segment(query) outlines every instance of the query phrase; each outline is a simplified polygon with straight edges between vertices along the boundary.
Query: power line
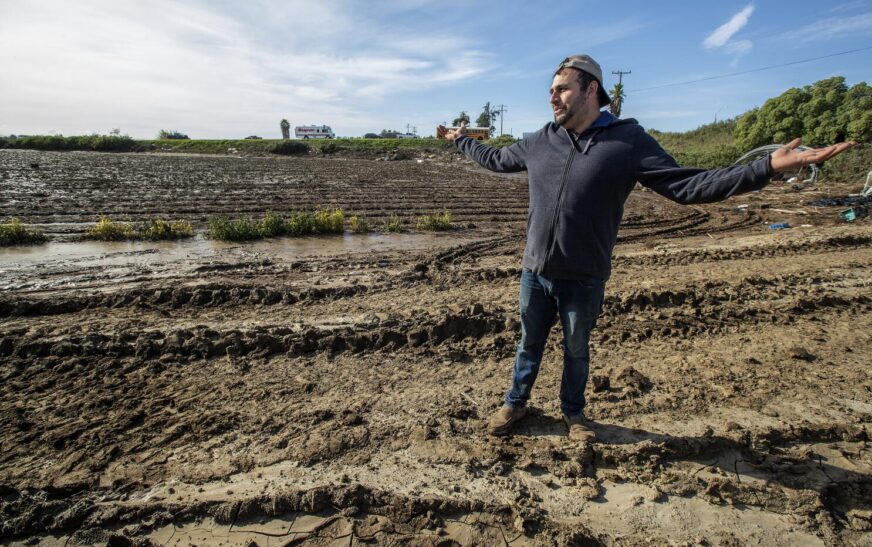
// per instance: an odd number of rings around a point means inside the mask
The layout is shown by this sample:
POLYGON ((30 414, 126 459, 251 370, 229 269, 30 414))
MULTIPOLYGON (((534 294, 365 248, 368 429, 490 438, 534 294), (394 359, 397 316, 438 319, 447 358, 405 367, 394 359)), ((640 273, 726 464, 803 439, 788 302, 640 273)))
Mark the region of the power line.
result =
POLYGON ((783 67, 795 65, 857 52, 872 49, 872 45, 867 47, 845 51, 808 59, 800 60, 777 65, 773 65, 737 72, 698 79, 655 86, 630 90, 631 93, 659 89, 669 87, 719 79, 757 72, 783 67))
POLYGON ((620 70, 616 71, 612 71, 612 74, 615 74, 619 76, 619 80, 618 84, 621 85, 622 83, 622 76, 625 74, 631 74, 631 71, 623 71, 620 70))

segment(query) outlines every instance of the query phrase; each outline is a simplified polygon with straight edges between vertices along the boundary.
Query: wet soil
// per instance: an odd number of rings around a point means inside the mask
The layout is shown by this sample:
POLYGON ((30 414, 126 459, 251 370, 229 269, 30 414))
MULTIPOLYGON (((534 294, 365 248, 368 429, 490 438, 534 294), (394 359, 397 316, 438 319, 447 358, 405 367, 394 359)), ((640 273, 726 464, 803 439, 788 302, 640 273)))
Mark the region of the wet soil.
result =
POLYGON ((451 156, 394 162, 346 159, 200 157, 0 151, 0 214, 42 226, 55 241, 47 246, 0 250, 0 542, 6 544, 509 545, 869 545, 872 541, 872 350, 872 223, 838 221, 839 208, 811 207, 809 202, 858 190, 852 182, 829 182, 809 189, 780 184, 718 204, 683 208, 640 188, 629 199, 602 314, 593 337, 587 413, 599 438, 590 446, 569 441, 559 415, 560 326, 554 328, 529 412, 509 438, 487 436, 485 424, 508 385, 518 329, 517 296, 526 212, 526 178, 492 175, 451 156), (101 212, 121 220, 188 218, 201 229, 208 215, 298 211, 329 204, 378 218, 448 210, 461 222, 455 232, 221 244, 202 239, 176 244, 94 244, 74 241, 101 212), (772 231, 767 224, 787 221, 791 229, 772 231))

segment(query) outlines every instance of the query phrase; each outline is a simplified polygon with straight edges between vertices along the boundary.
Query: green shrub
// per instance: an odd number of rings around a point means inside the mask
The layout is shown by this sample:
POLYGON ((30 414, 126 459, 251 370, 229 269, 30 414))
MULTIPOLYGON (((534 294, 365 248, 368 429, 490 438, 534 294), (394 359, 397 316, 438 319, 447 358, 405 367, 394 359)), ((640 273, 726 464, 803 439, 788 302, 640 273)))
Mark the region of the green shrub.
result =
POLYGON ((172 240, 193 237, 194 233, 193 228, 190 222, 181 220, 168 222, 161 219, 156 219, 145 224, 139 229, 136 236, 143 239, 155 241, 160 240, 172 240))
POLYGON ((87 238, 105 241, 115 241, 135 238, 135 232, 132 224, 128 223, 111 221, 106 215, 101 215, 99 221, 87 231, 87 238))
POLYGON ((262 237, 277 237, 286 233, 286 229, 285 222, 277 215, 272 212, 267 212, 263 219, 260 220, 257 227, 259 235, 262 237))
POLYGON ((357 215, 352 215, 349 220, 349 227, 352 232, 357 234, 368 233, 372 231, 370 223, 364 218, 362 218, 357 215))
POLYGON ((419 217, 415 226, 420 230, 435 231, 445 231, 453 229, 452 216, 450 212, 444 212, 442 213, 436 213, 419 217))
POLYGON ((329 141, 319 147, 320 153, 327 155, 333 154, 339 151, 340 148, 335 142, 329 141))
POLYGON ((34 136, 7 138, 0 144, 0 148, 23 149, 32 149, 46 151, 87 151, 120 152, 138 151, 142 149, 140 143, 128 136, 108 135, 73 136, 67 137, 52 135, 38 135, 34 136))
POLYGON ((500 136, 489 139, 484 143, 493 147, 501 148, 518 142, 513 136, 504 134, 500 136))
POLYGON ((724 167, 728 166, 734 163, 741 155, 734 145, 723 145, 721 146, 701 146, 697 147, 683 148, 670 152, 679 165, 690 168, 695 168, 710 169, 724 167))
POLYGON ((161 129, 158 135, 158 140, 189 140, 189 136, 178 131, 173 130, 169 131, 161 129))
POLYGON ((239 241, 257 239, 261 238, 257 223, 253 222, 248 218, 242 218, 235 221, 225 217, 219 217, 208 220, 208 233, 211 238, 220 240, 233 241, 239 241))
POLYGON ((344 230, 344 215, 343 211, 339 209, 327 210, 318 210, 314 215, 314 223, 316 233, 342 233, 344 230))
POLYGON ((845 77, 834 76, 802 87, 789 89, 777 97, 768 99, 762 106, 751 110, 742 115, 734 132, 734 136, 740 148, 748 150, 767 144, 784 143, 801 136, 804 144, 822 146, 846 140, 856 140, 862 142, 872 142, 872 88, 865 82, 861 82, 850 88, 845 84, 845 77))
POLYGON ((278 142, 277 142, 269 149, 270 153, 284 155, 295 155, 308 154, 311 148, 305 143, 293 140, 283 140, 278 142))
POLYGON ((194 236, 194 231, 190 222, 182 220, 172 221, 166 221, 162 219, 158 219, 135 225, 131 223, 113 221, 107 216, 101 215, 99 221, 88 230, 86 238, 90 239, 106 241, 135 240, 148 240, 153 241, 182 239, 194 236))
POLYGON ((827 161, 822 168, 823 174, 826 180, 857 183, 861 189, 866 179, 867 174, 872 167, 872 145, 861 143, 853 148, 827 161))
POLYGON ((40 243, 44 242, 48 239, 41 231, 28 228, 17 219, 13 219, 8 223, 0 224, 0 246, 5 246, 40 243))
POLYGON ((307 235, 315 233, 315 225, 314 216, 310 213, 293 213, 287 220, 285 224, 287 235, 294 236, 298 236, 307 235))
POLYGON ((736 118, 703 125, 693 130, 681 133, 675 132, 661 132, 653 129, 648 131, 672 157, 682 166, 692 168, 701 168, 708 169, 728 166, 736 161, 743 153, 734 145, 733 132, 737 123, 736 118))
POLYGON ((338 208, 331 210, 320 210, 313 213, 294 213, 284 219, 269 211, 261 220, 255 222, 248 218, 234 220, 224 217, 210 219, 208 225, 209 237, 220 240, 237 241, 283 236, 300 236, 316 234, 329 234, 342 233, 344 229, 344 212, 338 208))
POLYGON ((396 214, 392 214, 384 223, 383 227, 383 231, 390 233, 398 233, 405 232, 406 230, 400 218, 396 214))

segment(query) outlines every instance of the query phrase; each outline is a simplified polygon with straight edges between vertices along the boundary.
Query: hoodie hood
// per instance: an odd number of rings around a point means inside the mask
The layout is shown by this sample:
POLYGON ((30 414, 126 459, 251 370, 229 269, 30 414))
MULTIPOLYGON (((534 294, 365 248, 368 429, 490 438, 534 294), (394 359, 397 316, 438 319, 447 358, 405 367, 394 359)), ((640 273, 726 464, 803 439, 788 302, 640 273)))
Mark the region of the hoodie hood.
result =
POLYGON ((577 150, 583 154, 587 154, 591 147, 595 142, 595 138, 605 129, 614 126, 633 124, 639 125, 634 118, 620 119, 616 117, 608 111, 601 111, 599 117, 587 128, 582 133, 577 134, 573 131, 563 128, 566 132, 574 146, 577 150))

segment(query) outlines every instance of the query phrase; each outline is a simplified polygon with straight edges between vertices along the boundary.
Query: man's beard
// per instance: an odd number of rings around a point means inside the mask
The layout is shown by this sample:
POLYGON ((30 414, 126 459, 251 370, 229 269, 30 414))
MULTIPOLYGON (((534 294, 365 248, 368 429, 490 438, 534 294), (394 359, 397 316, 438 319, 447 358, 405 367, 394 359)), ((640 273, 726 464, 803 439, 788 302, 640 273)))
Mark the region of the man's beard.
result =
POLYGON ((586 96, 582 96, 573 104, 569 104, 565 105, 565 111, 561 114, 554 114, 554 120, 558 125, 563 126, 578 112, 582 110, 586 102, 586 96))

